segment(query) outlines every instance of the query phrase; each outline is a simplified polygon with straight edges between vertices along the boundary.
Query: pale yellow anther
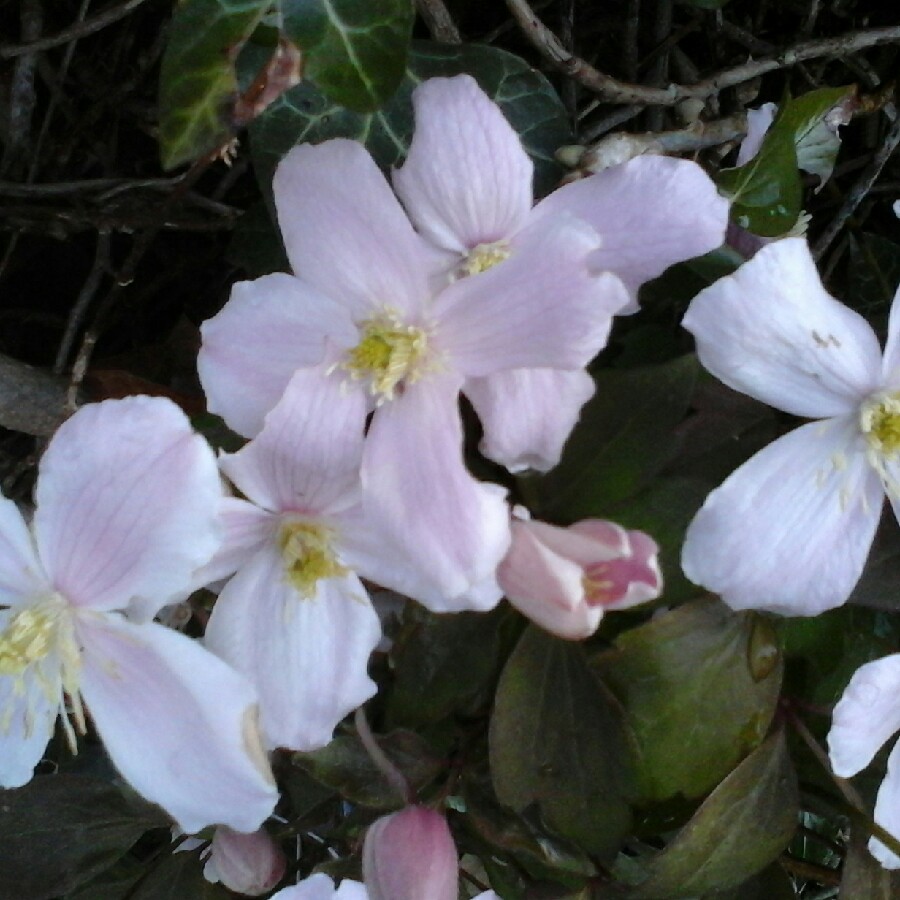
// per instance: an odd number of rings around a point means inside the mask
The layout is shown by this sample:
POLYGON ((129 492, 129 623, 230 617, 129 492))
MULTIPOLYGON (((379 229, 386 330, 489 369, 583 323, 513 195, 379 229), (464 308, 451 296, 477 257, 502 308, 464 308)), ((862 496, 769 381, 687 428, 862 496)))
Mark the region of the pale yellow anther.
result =
POLYGON ((491 243, 484 243, 476 245, 467 255, 459 265, 458 274, 462 276, 479 274, 490 269, 509 258, 511 252, 508 243, 503 240, 491 243))
POLYGON ((860 429, 874 451, 884 457, 894 456, 900 449, 900 391, 895 393, 876 395, 864 403, 860 410, 860 429))
POLYGON ((311 522, 301 521, 285 522, 281 527, 278 536, 278 544, 281 550, 287 577, 296 590, 305 598, 314 598, 318 581, 325 578, 340 577, 348 574, 348 569, 340 565, 332 548, 333 532, 325 526, 311 522))
POLYGON ((423 329, 415 326, 405 325, 394 311, 386 310, 381 314, 361 323, 362 340, 347 355, 339 367, 346 370, 354 380, 368 380, 371 393, 378 397, 380 401, 393 399, 397 387, 406 381, 413 382, 419 377, 428 349, 428 333, 423 329))

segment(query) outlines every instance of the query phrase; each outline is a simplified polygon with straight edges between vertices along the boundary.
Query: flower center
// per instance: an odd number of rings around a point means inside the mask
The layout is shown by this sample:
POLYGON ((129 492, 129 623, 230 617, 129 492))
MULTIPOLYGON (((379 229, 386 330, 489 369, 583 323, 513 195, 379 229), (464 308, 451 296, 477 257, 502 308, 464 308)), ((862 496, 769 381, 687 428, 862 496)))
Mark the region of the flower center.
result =
POLYGON ((880 456, 888 458, 897 454, 900 449, 900 391, 889 394, 882 394, 869 398, 860 408, 860 428, 873 450, 880 456))
POLYGON ((285 522, 281 527, 278 537, 278 542, 285 565, 287 578, 304 599, 312 599, 315 595, 318 581, 325 578, 340 577, 348 574, 348 569, 339 564, 332 548, 333 532, 325 526, 309 522, 285 522))
POLYGON ((620 599, 623 595, 622 585, 617 581, 611 563, 599 562, 586 567, 582 580, 586 603, 592 607, 605 606, 620 599))
POLYGON ((424 329, 404 324, 394 310, 386 310, 381 314, 361 323, 362 340, 349 352, 341 367, 348 371, 354 380, 369 379, 371 393, 379 398, 379 402, 393 399, 396 389, 406 381, 415 381, 421 374, 423 361, 428 350, 428 334, 424 329))
POLYGON ((30 734, 34 726, 35 711, 29 685, 36 684, 51 705, 58 707, 70 749, 76 753, 75 729, 84 734, 85 720, 79 691, 81 662, 80 650, 75 636, 73 619, 67 603, 60 595, 55 594, 39 599, 32 605, 18 609, 12 614, 0 636, 0 675, 13 678, 13 688, 4 707, 0 708, 0 733, 8 733, 18 706, 24 697, 25 734, 30 734), (71 702, 71 712, 67 714, 65 703, 67 693, 71 702))
POLYGON ((478 274, 488 270, 507 259, 511 253, 507 242, 502 240, 491 243, 482 243, 475 246, 460 263, 457 270, 457 277, 461 277, 478 274))

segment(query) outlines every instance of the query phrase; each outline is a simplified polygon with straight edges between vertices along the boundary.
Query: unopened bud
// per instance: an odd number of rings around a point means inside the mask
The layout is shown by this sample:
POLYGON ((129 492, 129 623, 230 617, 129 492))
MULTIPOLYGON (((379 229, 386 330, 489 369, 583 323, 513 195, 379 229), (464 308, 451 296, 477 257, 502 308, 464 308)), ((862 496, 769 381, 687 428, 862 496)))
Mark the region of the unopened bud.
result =
POLYGON ((220 825, 216 830, 211 845, 210 852, 204 871, 205 878, 211 882, 219 882, 234 892, 251 896, 259 896, 271 890, 283 877, 286 867, 286 860, 281 850, 272 838, 264 829, 248 834, 238 832, 220 825))
POLYGON ((445 818, 435 811, 420 806, 410 806, 401 811, 377 820, 368 830, 363 849, 363 876, 370 900, 456 900, 458 893, 458 864, 456 847, 445 818))

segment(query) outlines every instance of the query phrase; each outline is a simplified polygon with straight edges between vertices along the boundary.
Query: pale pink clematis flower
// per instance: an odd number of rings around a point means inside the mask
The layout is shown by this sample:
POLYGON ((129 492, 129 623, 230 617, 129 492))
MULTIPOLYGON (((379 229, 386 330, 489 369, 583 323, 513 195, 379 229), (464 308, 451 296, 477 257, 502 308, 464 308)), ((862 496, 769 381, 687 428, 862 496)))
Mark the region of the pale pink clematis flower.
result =
POLYGON ((366 890, 361 883, 345 879, 336 889, 331 878, 325 874, 317 873, 292 886, 283 889, 272 895, 271 900, 370 900, 366 890))
POLYGON ((220 592, 207 626, 205 644, 255 683, 260 695, 260 722, 267 747, 308 751, 328 744, 338 722, 377 691, 367 672, 368 657, 381 638, 381 626, 363 585, 351 569, 355 538, 366 528, 360 508, 359 466, 362 454, 364 398, 358 394, 344 396, 339 382, 327 379, 313 392, 307 388, 318 373, 302 370, 294 376, 279 404, 270 412, 259 435, 238 452, 220 459, 221 469, 248 500, 227 500, 225 514, 228 535, 223 549, 205 572, 211 580, 230 571, 237 571, 220 592))
POLYGON ((85 730, 84 702, 114 764, 137 792, 163 807, 186 833, 220 822, 239 830, 254 830, 271 813, 278 795, 259 741, 255 718, 256 695, 246 680, 192 639, 149 620, 165 604, 180 600, 189 592, 194 571, 211 557, 220 541, 217 513, 223 495, 214 457, 204 440, 193 433, 185 416, 168 400, 137 397, 83 407, 57 431, 41 461, 31 530, 13 503, 0 497, 0 603, 7 608, 0 611, 0 785, 14 788, 30 780, 59 715, 74 751, 76 730, 85 730))
POLYGON ((363 850, 363 876, 370 900, 420 900, 427 897, 431 900, 457 900, 459 880, 457 850, 445 817, 436 811, 420 806, 409 806, 398 812, 380 818, 370 826, 366 834, 363 850))
POLYGON ((689 579, 717 593, 734 609, 763 608, 789 615, 813 615, 844 603, 860 577, 879 519, 885 492, 897 514, 900 509, 900 306, 894 298, 884 355, 868 322, 825 292, 804 239, 788 238, 766 246, 736 272, 702 291, 693 301, 682 323, 696 338, 698 355, 704 366, 726 384, 765 403, 798 416, 820 420, 800 426, 756 454, 711 493, 687 530, 681 563, 689 579))
MULTIPOLYGON (((405 164, 393 173, 393 184, 418 232, 446 255, 445 270, 451 279, 475 276, 529 252, 571 215, 586 222, 600 235, 598 245, 589 252, 587 263, 594 269, 611 271, 620 277, 629 291, 629 303, 614 312, 634 312, 638 288, 673 264, 717 248, 724 239, 729 205, 703 170, 693 162, 648 155, 559 188, 533 207, 533 164, 501 111, 469 75, 428 79, 413 91, 416 127, 405 164)), ((480 416, 484 429, 481 452, 515 472, 530 468, 547 471, 558 463, 563 445, 594 389, 592 378, 579 367, 507 369, 467 378, 462 388, 480 416)))
POLYGON ((614 523, 596 519, 582 520, 565 529, 538 521, 516 518, 512 522, 512 546, 498 569, 498 581, 510 603, 526 616, 549 632, 566 639, 579 640, 594 634, 606 610, 625 609, 658 597, 662 587, 662 578, 657 561, 658 547, 649 536, 639 531, 628 531, 614 523))
MULTIPOLYGON (((365 577, 417 598, 434 611, 491 608, 501 597, 492 576, 510 541, 503 490, 474 480, 464 466, 458 396, 465 382, 503 371, 532 367, 560 370, 580 370, 606 343, 613 315, 630 300, 619 277, 589 268, 587 259, 602 243, 593 227, 567 213, 517 233, 515 251, 503 262, 478 276, 434 287, 437 251, 417 234, 388 184, 364 148, 349 140, 295 147, 278 166, 274 181, 275 202, 288 257, 297 277, 279 274, 236 285, 226 308, 203 326, 199 370, 211 409, 245 437, 256 435, 296 369, 317 369, 319 386, 335 380, 361 418, 374 409, 362 460, 363 507, 388 561, 374 569, 359 569, 365 577), (360 409, 356 396, 365 396, 369 407, 360 409)), ((307 384, 311 404, 318 388, 312 379, 307 384)), ((485 120, 485 140, 495 125, 485 120)))
MULTIPOLYGON (((832 727, 828 735, 829 755, 834 774, 844 778, 850 778, 867 766, 886 741, 900 729, 900 653, 864 664, 855 672, 834 710, 832 727)), ((900 741, 894 747, 888 759, 886 776, 878 791, 874 815, 875 821, 893 835, 900 838, 900 741)), ((900 859, 874 836, 869 843, 870 852, 885 868, 900 869, 900 859)))
POLYGON ((280 848, 266 830, 261 828, 251 833, 242 833, 223 826, 216 829, 211 842, 205 853, 206 861, 203 872, 205 879, 211 883, 221 883, 231 891, 248 896, 259 896, 268 892, 283 878, 286 868, 287 860, 280 848))

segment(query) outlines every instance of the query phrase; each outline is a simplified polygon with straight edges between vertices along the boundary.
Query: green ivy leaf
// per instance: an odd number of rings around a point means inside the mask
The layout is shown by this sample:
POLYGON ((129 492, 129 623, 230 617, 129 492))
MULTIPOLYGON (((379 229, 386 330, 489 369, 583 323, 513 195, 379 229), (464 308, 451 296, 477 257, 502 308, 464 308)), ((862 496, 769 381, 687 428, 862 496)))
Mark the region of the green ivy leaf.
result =
MULTIPOLYGON (((364 806, 382 809, 399 808, 405 803, 393 786, 389 784, 373 761, 360 740, 354 735, 337 736, 322 749, 304 753, 294 753, 291 758, 294 764, 302 768, 320 783, 340 793, 343 799, 364 806)), ((414 789, 422 789, 442 771, 442 762, 435 758, 423 740, 415 732, 398 730, 377 738, 379 744, 390 759, 405 776, 414 789)))
POLYGON ((231 111, 239 90, 234 63, 239 48, 252 32, 270 5, 269 0, 185 0, 175 11, 170 27, 169 39, 162 59, 160 81, 160 144, 163 169, 171 169, 213 150, 231 137, 231 111))
POLYGON ((497 798, 518 813, 536 802, 548 827, 600 858, 613 856, 631 825, 630 801, 635 793, 632 740, 617 702, 591 672, 580 644, 559 640, 530 625, 509 659, 498 686, 489 734, 491 772, 497 798))
POLYGON ((796 829, 798 813, 798 796, 796 779, 782 732, 772 736, 736 768, 703 803, 689 822, 650 865, 650 877, 630 893, 634 900, 678 900, 736 887, 762 869, 784 849, 796 829))
MULTIPOLYGON (((413 41, 406 68, 400 87, 380 110, 362 114, 345 108, 306 81, 284 94, 250 125, 251 149, 255 171, 265 194, 270 194, 272 177, 277 163, 295 144, 306 142, 316 143, 339 136, 361 141, 383 169, 400 164, 405 157, 413 129, 411 92, 425 78, 469 73, 500 106, 535 162, 535 189, 538 197, 553 187, 564 171, 553 155, 558 147, 573 140, 565 110, 549 81, 520 58, 496 48, 472 44, 448 46, 426 41, 413 41)), ((248 46, 245 65, 254 70, 259 66, 258 48, 248 46)))
POLYGON ((580 420, 567 443, 560 464, 536 483, 541 517, 566 522, 599 515, 645 486, 673 455, 673 432, 687 412, 699 369, 696 357, 687 355, 660 365, 624 370, 602 369, 595 374, 596 394, 583 408, 580 420))
POLYGON ((689 603, 617 636, 614 649, 604 652, 594 661, 603 679, 620 701, 640 747, 639 766, 643 800, 661 801, 680 794, 689 798, 703 796, 764 738, 775 711, 781 683, 782 661, 774 630, 767 619, 754 613, 735 614, 719 601, 705 599, 689 603))
POLYGON ((138 807, 131 804, 117 787, 101 779, 80 775, 38 776, 22 788, 0 791, 0 842, 3 862, 0 866, 0 897, 50 900, 71 891, 110 867, 149 829, 167 825, 168 820, 153 807, 138 807))
POLYGON ((280 0, 284 29, 289 38, 301 48, 305 58, 305 73, 327 97, 342 106, 360 112, 368 112, 381 106, 397 88, 403 76, 414 17, 412 0, 280 0))
POLYGON ((843 867, 840 888, 840 897, 857 898, 868 900, 893 900, 900 895, 900 872, 885 870, 867 849, 868 837, 858 828, 852 825, 851 832, 843 867))
POLYGON ((199 851, 173 853, 154 866, 149 873, 128 896, 128 900, 230 900, 234 895, 219 883, 210 883, 203 876, 204 863, 199 859, 199 851))
POLYGON ((721 170, 715 178, 721 192, 732 201, 731 219, 738 225, 758 235, 773 236, 784 234, 795 224, 801 210, 802 192, 793 128, 781 126, 783 108, 765 137, 758 153, 741 167, 721 170))

